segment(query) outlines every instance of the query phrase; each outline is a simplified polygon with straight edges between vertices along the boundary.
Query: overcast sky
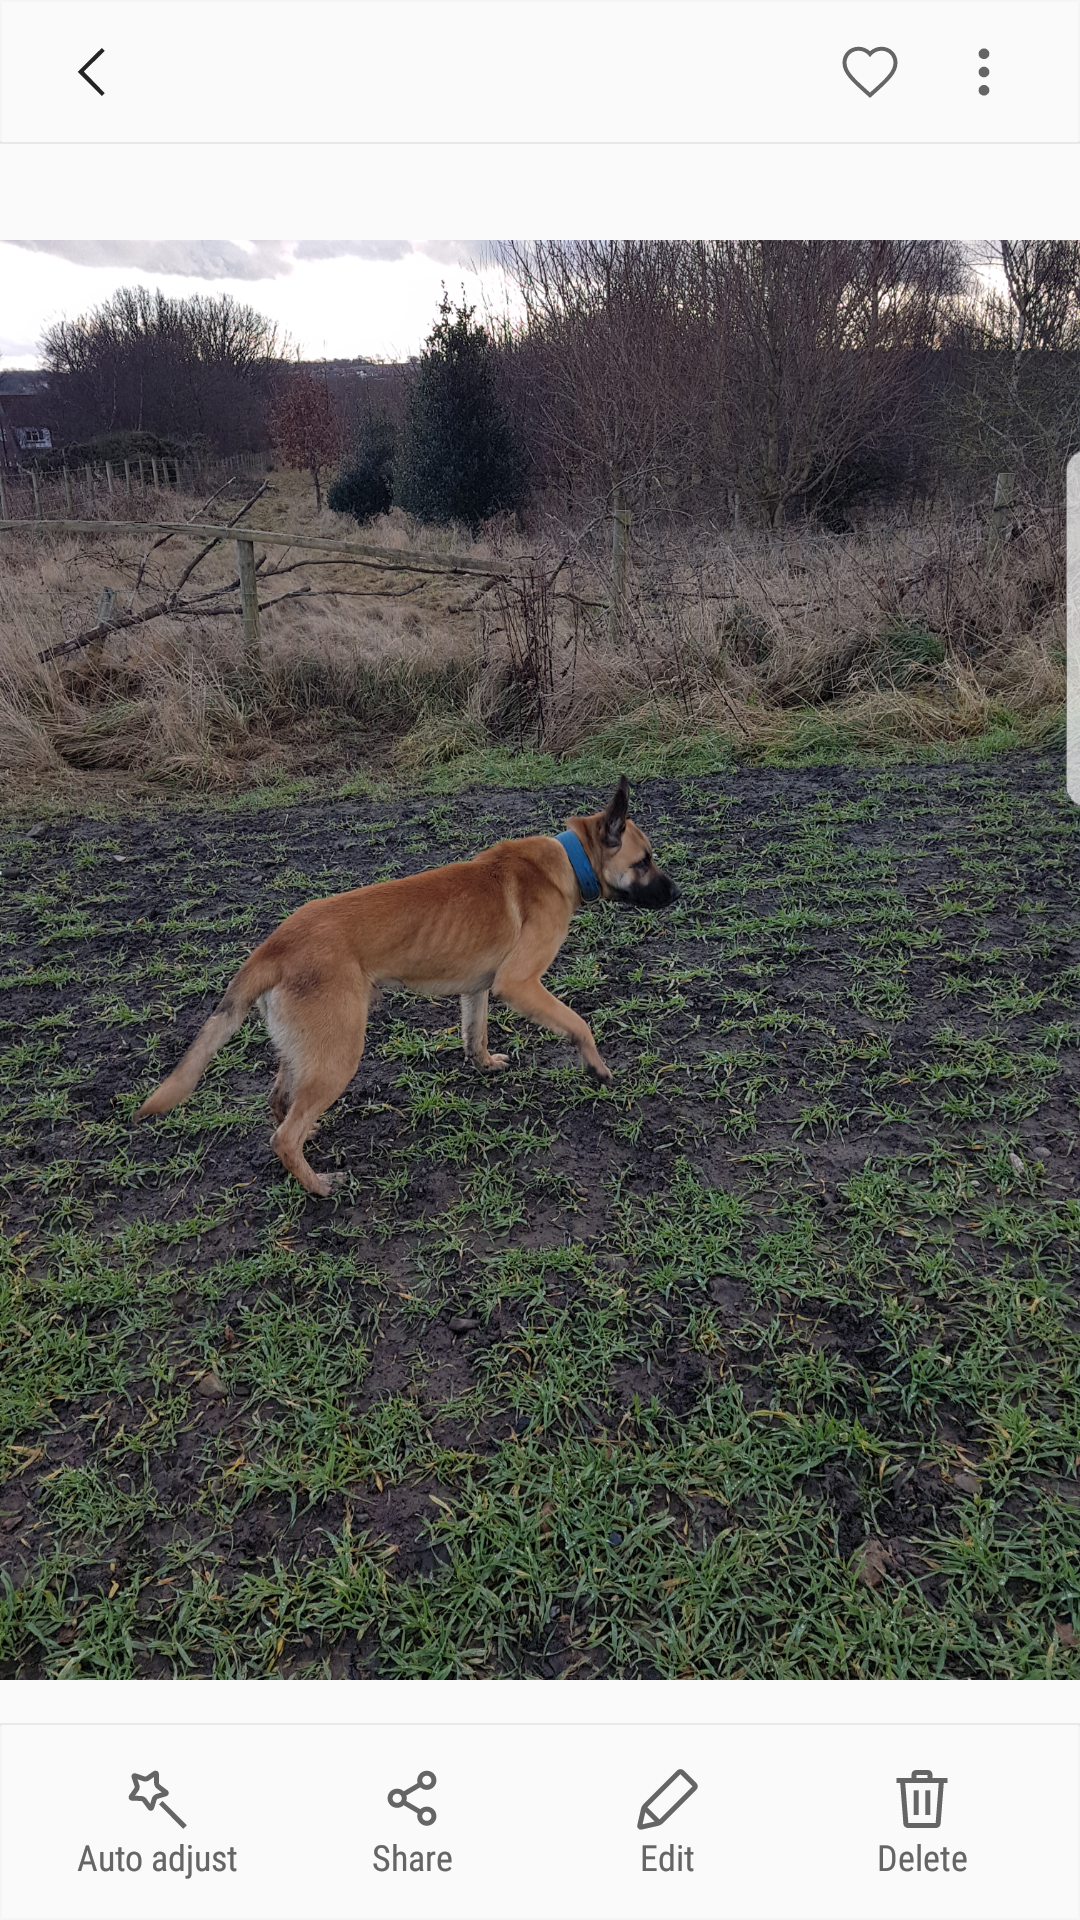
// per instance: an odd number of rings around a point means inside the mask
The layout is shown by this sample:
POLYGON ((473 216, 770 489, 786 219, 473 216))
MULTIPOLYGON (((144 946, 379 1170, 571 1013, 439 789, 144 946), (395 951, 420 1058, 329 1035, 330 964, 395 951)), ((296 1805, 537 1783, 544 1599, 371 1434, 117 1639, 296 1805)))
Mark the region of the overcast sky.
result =
POLYGON ((261 241, 80 241, 0 242, 0 368, 36 366, 42 328, 63 315, 73 316, 104 301, 121 286, 142 284, 176 295, 229 293, 275 319, 304 358, 368 357, 402 359, 417 351, 433 322, 444 282, 455 301, 463 285, 470 304, 505 307, 505 292, 499 271, 483 265, 483 241, 261 241))
MULTIPOLYGON (((73 316, 103 302, 121 286, 140 284, 178 295, 229 293, 272 317, 305 359, 360 357, 404 359, 417 352, 433 324, 444 283, 455 302, 463 289, 470 304, 503 313, 511 300, 502 275, 491 263, 484 241, 49 241, 0 242, 0 368, 35 367, 42 329, 63 315, 73 316)), ((986 243, 968 243, 979 270, 999 280, 1000 267, 985 254, 986 243)))

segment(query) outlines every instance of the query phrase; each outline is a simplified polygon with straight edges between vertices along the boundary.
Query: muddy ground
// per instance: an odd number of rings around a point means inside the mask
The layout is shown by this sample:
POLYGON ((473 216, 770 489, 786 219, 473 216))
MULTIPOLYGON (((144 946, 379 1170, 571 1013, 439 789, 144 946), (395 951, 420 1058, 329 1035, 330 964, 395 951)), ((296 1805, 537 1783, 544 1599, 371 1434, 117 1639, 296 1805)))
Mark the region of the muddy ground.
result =
POLYGON ((1036 1676, 1080 1673, 1080 1329, 1078 824, 1057 757, 1017 754, 980 763, 871 770, 756 771, 641 784, 632 805, 681 891, 663 915, 597 907, 580 914, 548 982, 589 1019, 616 1078, 610 1093, 588 1087, 569 1048, 497 1009, 491 1043, 513 1055, 507 1075, 485 1082, 463 1067, 450 1004, 390 997, 372 1020, 366 1059, 309 1150, 314 1165, 348 1174, 329 1202, 306 1197, 268 1150, 269 1041, 252 1018, 187 1104, 163 1121, 132 1127, 132 1109, 179 1056, 240 959, 305 898, 463 857, 502 836, 549 830, 604 796, 551 789, 177 813, 4 830, 3 1239, 0 1661, 6 1675, 1036 1676))

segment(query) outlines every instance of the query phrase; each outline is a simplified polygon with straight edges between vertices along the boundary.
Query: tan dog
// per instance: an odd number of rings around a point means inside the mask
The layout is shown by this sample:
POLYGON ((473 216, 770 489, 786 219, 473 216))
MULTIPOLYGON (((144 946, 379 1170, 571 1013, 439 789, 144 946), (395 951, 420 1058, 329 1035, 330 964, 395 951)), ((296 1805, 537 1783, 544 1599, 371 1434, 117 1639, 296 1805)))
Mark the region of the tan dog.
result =
POLYGON ((307 903, 286 919, 245 961, 179 1065, 137 1111, 136 1118, 167 1112, 189 1095, 209 1062, 257 1002, 281 1061, 269 1104, 277 1126, 271 1142, 281 1162, 313 1195, 328 1196, 332 1179, 311 1169, 302 1151, 320 1116, 345 1089, 361 1063, 370 1001, 381 985, 403 986, 428 996, 460 995, 465 1057, 481 1071, 501 1071, 509 1057, 488 1052, 488 999, 491 992, 536 1023, 573 1039, 586 1070, 602 1085, 612 1080, 586 1022, 546 990, 540 979, 564 943, 573 914, 585 899, 603 897, 649 907, 666 906, 675 896, 674 883, 653 864, 649 840, 627 817, 628 787, 623 776, 607 809, 589 817, 570 817, 563 835, 500 842, 474 859, 307 903))

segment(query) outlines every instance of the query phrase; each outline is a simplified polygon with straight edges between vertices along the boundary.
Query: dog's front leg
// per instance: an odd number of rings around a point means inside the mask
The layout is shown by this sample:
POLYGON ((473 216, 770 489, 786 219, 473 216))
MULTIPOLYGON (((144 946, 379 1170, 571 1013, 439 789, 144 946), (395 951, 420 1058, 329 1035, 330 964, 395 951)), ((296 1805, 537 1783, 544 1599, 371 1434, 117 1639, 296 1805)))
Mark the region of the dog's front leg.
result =
POLYGON ((544 987, 539 979, 505 981, 498 979, 495 987, 502 999, 513 1008, 538 1024, 572 1039, 588 1075, 602 1085, 610 1085, 614 1077, 597 1050, 591 1030, 584 1020, 561 1002, 544 987))
POLYGON ((488 1050, 488 1013, 489 993, 485 990, 461 995, 461 1026, 464 1052, 467 1061, 481 1071, 488 1072, 501 1071, 509 1065, 509 1055, 491 1054, 488 1050))

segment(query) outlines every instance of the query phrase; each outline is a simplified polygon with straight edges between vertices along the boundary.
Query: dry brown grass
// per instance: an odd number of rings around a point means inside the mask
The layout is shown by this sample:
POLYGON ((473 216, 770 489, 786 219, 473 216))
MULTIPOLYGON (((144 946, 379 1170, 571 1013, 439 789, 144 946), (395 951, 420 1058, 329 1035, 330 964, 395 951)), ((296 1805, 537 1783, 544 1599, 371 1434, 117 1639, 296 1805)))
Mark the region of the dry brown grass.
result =
MULTIPOLYGON (((1030 513, 1017 537, 992 557, 979 522, 943 512, 920 523, 876 526, 848 535, 637 537, 627 619, 617 641, 608 633, 602 551, 581 549, 550 588, 555 536, 501 536, 503 553, 540 556, 523 586, 478 595, 475 583, 332 565, 285 575, 266 595, 305 584, 319 591, 264 613, 260 672, 245 664, 237 616, 164 618, 113 636, 101 650, 42 666, 39 651, 93 625, 102 586, 114 588, 119 611, 151 603, 192 552, 178 539, 150 559, 135 601, 130 594, 147 544, 136 535, 0 535, 0 765, 16 798, 23 787, 63 789, 81 776, 213 787, 263 783, 270 773, 392 764, 407 772, 499 743, 570 752, 616 724, 670 740, 713 728, 749 755, 771 749, 811 712, 847 747, 971 739, 1003 715, 1035 739, 1064 699, 1064 568, 1061 530, 1030 513)), ((342 538, 342 521, 315 506, 299 477, 277 473, 250 518, 264 527, 342 538)), ((413 528, 398 514, 378 526, 380 545, 461 548, 463 536, 413 528)), ((232 547, 216 550, 198 575, 208 588, 232 577, 232 547)), ((162 495, 158 518, 194 517, 201 503, 162 495)))

